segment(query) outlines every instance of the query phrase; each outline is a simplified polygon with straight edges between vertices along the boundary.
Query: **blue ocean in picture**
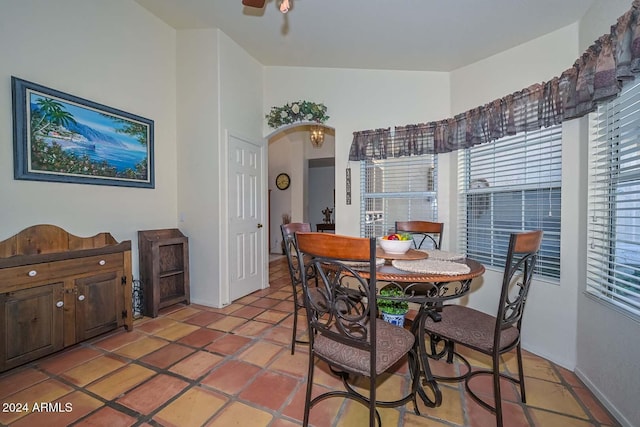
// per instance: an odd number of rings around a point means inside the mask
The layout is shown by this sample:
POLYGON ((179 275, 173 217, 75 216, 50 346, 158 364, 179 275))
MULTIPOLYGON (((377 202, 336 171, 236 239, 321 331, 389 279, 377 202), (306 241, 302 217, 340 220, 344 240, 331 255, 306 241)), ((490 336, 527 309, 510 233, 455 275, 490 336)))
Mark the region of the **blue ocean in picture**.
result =
MULTIPOLYGON (((134 122, 116 118, 112 116, 69 102, 56 99, 56 103, 47 117, 49 122, 42 120, 34 126, 40 125, 37 134, 42 141, 49 145, 57 144, 66 152, 79 157, 86 156, 93 162, 99 163, 105 162, 120 173, 128 169, 136 170, 136 166, 141 162, 148 163, 148 147, 137 140, 134 135, 123 130, 134 122), (56 113, 65 116, 66 120, 55 122, 51 117, 55 118, 56 113)), ((32 93, 30 100, 32 113, 38 121, 42 110, 43 100, 47 102, 51 99, 32 93)))
MULTIPOLYGON (((100 162, 105 161, 111 166, 115 167, 120 173, 127 169, 131 169, 135 170, 136 165, 141 161, 146 159, 147 153, 143 146, 141 151, 140 146, 136 147, 129 147, 125 150, 118 146, 96 143, 95 148, 92 146, 86 146, 78 144, 70 145, 64 145, 59 140, 55 142, 62 146, 65 151, 72 153, 78 156, 87 155, 93 161, 100 162)), ((48 137, 45 141, 49 142, 48 140, 54 141, 55 140, 48 137)))

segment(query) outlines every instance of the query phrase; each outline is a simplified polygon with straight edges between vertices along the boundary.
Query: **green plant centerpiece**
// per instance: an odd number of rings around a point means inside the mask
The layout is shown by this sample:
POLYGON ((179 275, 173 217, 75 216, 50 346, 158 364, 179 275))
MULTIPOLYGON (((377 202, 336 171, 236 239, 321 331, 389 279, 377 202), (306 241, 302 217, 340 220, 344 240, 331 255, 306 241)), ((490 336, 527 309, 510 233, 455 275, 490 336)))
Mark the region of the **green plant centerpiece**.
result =
POLYGON ((272 107, 269 113, 265 117, 270 128, 276 128, 299 121, 303 121, 323 123, 330 118, 326 113, 328 108, 323 104, 302 100, 288 103, 281 107, 272 107))
POLYGON ((400 287, 391 285, 392 286, 386 286, 380 290, 379 295, 377 299, 377 303, 379 311, 389 314, 406 314, 409 308, 408 302, 406 300, 398 298, 407 298, 404 292, 400 287), (383 297, 390 297, 388 299, 383 297))

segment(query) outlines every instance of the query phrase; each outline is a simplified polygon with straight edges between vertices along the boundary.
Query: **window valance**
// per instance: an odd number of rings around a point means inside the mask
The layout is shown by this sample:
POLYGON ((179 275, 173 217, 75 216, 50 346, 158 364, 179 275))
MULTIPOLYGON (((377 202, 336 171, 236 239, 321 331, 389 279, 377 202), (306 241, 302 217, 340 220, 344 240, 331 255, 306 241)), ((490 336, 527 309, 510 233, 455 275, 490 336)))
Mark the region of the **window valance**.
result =
POLYGON ((558 124, 566 120, 580 117, 594 110, 598 104, 618 95, 621 89, 622 81, 634 78, 640 71, 640 0, 634 0, 630 9, 612 25, 610 33, 600 37, 574 62, 573 66, 549 81, 534 84, 522 90, 447 119, 433 122, 400 126, 395 126, 393 133, 390 128, 355 132, 349 155, 349 160, 361 160, 449 152, 496 140, 504 136, 558 124))

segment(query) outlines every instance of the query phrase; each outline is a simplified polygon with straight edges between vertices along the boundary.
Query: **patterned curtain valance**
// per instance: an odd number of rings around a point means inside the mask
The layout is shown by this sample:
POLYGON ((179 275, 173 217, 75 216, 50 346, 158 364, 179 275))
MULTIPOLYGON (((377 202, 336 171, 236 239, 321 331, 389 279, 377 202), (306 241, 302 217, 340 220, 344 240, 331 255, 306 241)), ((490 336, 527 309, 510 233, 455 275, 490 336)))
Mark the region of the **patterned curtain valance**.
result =
POLYGON ((564 120, 580 117, 594 110, 598 104, 618 95, 624 80, 634 78, 640 71, 640 0, 634 0, 631 7, 611 28, 611 32, 602 36, 575 61, 572 67, 550 81, 534 84, 529 87, 448 119, 427 123, 397 126, 392 133, 389 128, 355 132, 348 160, 363 160, 449 152, 496 140, 505 136, 559 124, 564 120))

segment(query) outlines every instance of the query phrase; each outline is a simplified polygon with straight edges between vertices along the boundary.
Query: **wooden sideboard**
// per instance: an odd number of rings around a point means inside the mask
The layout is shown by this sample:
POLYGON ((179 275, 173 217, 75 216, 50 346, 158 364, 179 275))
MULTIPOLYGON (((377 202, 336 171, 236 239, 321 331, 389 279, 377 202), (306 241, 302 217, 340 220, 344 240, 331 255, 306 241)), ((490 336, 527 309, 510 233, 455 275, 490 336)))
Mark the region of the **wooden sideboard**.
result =
POLYGON ((133 327, 132 296, 131 241, 118 242, 108 233, 102 233, 86 238, 75 236, 56 226, 50 225, 36 225, 28 228, 0 243, 0 334, 3 338, 0 342, 0 372, 49 354, 82 341, 123 326, 130 331, 133 327))

